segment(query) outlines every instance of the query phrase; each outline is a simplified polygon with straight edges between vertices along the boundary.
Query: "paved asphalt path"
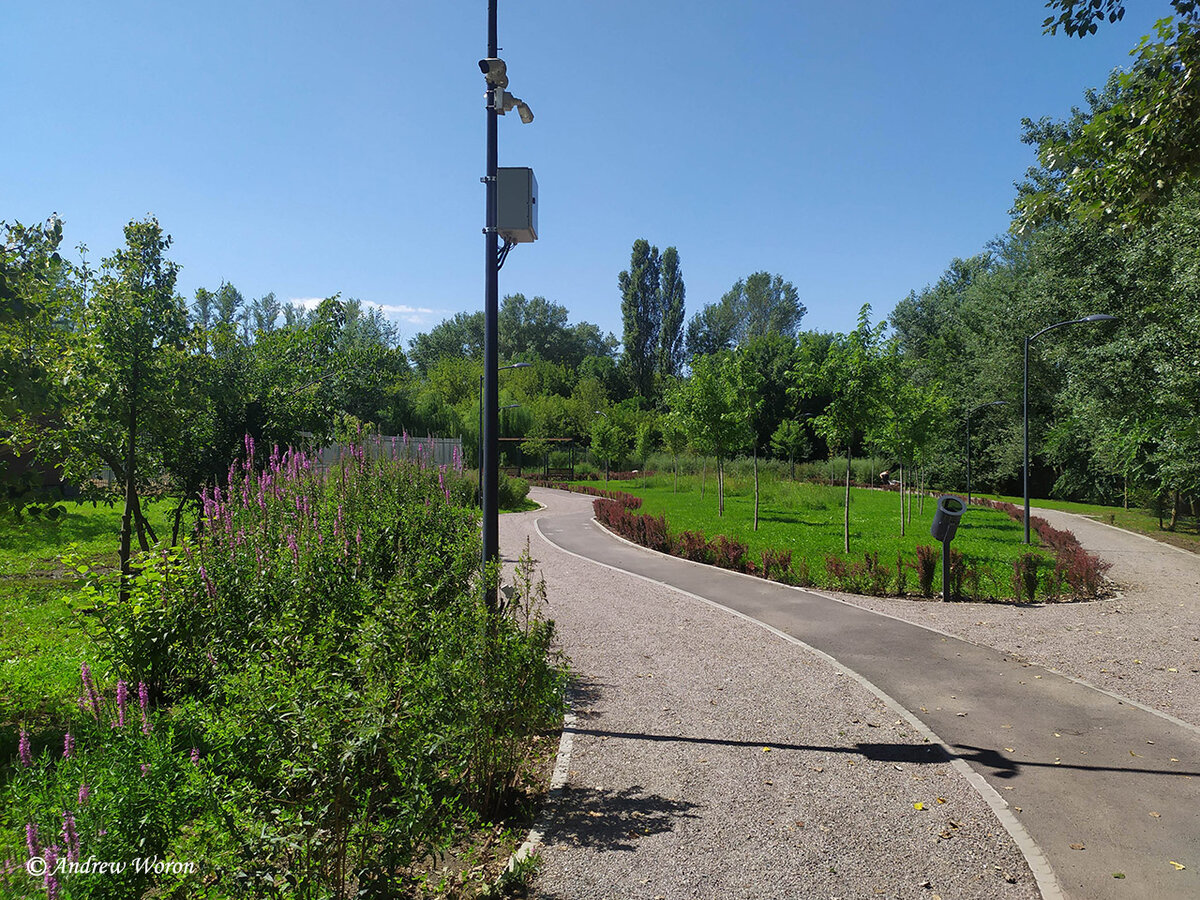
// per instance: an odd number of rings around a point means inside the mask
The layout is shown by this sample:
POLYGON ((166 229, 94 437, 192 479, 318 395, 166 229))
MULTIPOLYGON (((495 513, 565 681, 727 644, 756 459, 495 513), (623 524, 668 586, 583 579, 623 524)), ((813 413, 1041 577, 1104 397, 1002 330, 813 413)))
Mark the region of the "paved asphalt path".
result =
POLYGON ((724 605, 793 636, 831 656, 890 695, 922 721, 1001 793, 1048 859, 1066 896, 1080 900, 1200 898, 1200 730, 1178 725, 1122 699, 987 648, 812 593, 651 552, 615 538, 592 521, 590 509, 538 519, 539 529, 549 542, 580 556, 654 579, 724 605))

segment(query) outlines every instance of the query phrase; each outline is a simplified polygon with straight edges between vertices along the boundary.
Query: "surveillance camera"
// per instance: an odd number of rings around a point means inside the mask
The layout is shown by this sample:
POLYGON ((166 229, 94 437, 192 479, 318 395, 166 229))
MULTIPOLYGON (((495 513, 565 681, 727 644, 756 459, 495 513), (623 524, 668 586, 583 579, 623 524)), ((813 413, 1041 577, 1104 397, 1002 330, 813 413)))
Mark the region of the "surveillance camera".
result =
POLYGON ((500 115, 504 115, 509 111, 516 109, 523 123, 528 124, 532 122, 534 117, 531 110, 525 102, 504 90, 497 90, 494 95, 493 109, 500 115))
POLYGON ((506 65, 504 61, 498 58, 487 58, 479 61, 480 70, 484 74, 486 82, 490 87, 502 89, 507 87, 509 82, 506 72, 506 65))
POLYGON ((534 120, 534 116, 528 105, 522 101, 517 101, 517 108, 521 121, 525 124, 530 124, 534 120))

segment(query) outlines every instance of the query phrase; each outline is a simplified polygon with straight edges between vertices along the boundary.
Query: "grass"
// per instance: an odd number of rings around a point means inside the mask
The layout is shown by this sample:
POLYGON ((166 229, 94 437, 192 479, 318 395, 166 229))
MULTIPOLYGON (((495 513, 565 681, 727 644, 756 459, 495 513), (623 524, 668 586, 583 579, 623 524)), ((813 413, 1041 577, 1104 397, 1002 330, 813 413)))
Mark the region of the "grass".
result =
MULTIPOLYGON (((646 488, 640 479, 609 483, 609 488, 642 497, 641 513, 664 514, 672 535, 682 530, 700 530, 710 539, 719 534, 747 543, 752 558, 759 559, 764 549, 791 551, 794 570, 802 557, 815 577, 824 572, 826 555, 843 556, 843 487, 768 478, 761 479, 760 520, 758 532, 753 531, 754 479, 726 476, 725 516, 717 517, 715 483, 710 474, 702 498, 700 477, 680 476, 678 493, 673 492, 670 474, 650 476, 646 488)), ((867 553, 878 553, 880 566, 895 568, 898 554, 908 563, 915 561, 917 545, 934 546, 940 560, 940 547, 929 532, 936 503, 926 497, 922 513, 919 498, 913 497, 912 518, 900 538, 900 499, 898 493, 851 488, 850 560, 862 560, 867 553)), ((1011 597, 1012 562, 1029 550, 1022 545, 1023 527, 1000 511, 973 507, 966 514, 952 544, 979 574, 981 593, 994 597, 1011 597)), ((909 576, 909 590, 915 590, 916 576, 909 576)), ((602 480, 585 483, 604 488, 602 480)))
MULTIPOLYGON (((63 706, 75 703, 81 662, 103 672, 103 666, 83 628, 81 613, 70 605, 76 585, 72 572, 63 567, 60 556, 74 545, 73 553, 93 565, 117 566, 121 508, 65 502, 66 515, 52 521, 44 518, 0 516, 0 732, 23 722, 34 727, 54 719, 63 706)), ((160 536, 169 530, 170 502, 144 504, 147 517, 160 536)))
MULTIPOLYGON (((1159 527, 1159 517, 1149 510, 1136 508, 1126 509, 1119 507, 1055 500, 1031 499, 1031 509, 1039 507, 1083 515, 1111 525, 1148 536, 1160 541, 1194 552, 1200 552, 1200 523, 1191 523, 1196 531, 1186 532, 1181 529, 1191 520, 1180 515, 1181 527, 1174 531, 1159 527)), ((974 494, 978 496, 1009 502, 1022 506, 1024 498, 985 494, 974 494)), ((1169 520, 1169 515, 1164 517, 1164 521, 1169 520)), ((1036 517, 1036 511, 1031 514, 1036 517)))

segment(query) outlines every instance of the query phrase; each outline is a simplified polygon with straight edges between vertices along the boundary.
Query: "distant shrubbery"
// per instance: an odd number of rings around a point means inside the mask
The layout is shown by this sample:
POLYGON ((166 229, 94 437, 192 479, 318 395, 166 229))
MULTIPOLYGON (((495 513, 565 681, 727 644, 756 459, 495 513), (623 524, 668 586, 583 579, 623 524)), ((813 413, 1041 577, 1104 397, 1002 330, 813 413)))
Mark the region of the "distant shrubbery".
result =
MULTIPOLYGON (((664 516, 636 513, 642 502, 637 496, 579 485, 554 485, 602 497, 593 503, 597 520, 615 532, 639 544, 695 561, 801 586, 818 585, 832 589, 879 596, 906 595, 910 571, 915 571, 919 596, 932 597, 941 554, 934 546, 918 545, 915 560, 906 561, 901 551, 893 562, 881 562, 877 552, 865 552, 860 559, 825 553, 822 571, 813 572, 807 559, 794 557, 791 551, 764 549, 760 558, 753 557, 745 543, 720 535, 710 538, 696 529, 672 533, 664 516)), ((1008 594, 1010 587, 1017 599, 1032 599, 1039 591, 1046 597, 1096 597, 1104 587, 1103 575, 1109 564, 1082 550, 1072 534, 1051 528, 1043 519, 1032 520, 1041 540, 1056 552, 1057 562, 1041 577, 1043 557, 1032 553, 1014 563, 1016 573, 1011 580, 982 566, 979 561, 951 548, 949 576, 951 597, 976 600, 998 599, 1008 594)), ((986 501, 988 505, 1005 511, 1013 505, 986 501)))

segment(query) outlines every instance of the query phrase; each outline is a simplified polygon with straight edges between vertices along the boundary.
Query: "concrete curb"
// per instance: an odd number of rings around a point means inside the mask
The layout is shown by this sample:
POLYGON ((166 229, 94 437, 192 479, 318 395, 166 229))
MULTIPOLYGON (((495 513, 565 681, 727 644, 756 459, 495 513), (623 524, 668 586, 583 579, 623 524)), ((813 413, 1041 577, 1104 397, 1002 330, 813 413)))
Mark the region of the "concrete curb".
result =
POLYGON ((524 842, 509 859, 501 878, 516 871, 519 865, 534 854, 543 841, 545 833, 556 814, 568 779, 577 716, 574 711, 574 697, 569 687, 565 697, 567 709, 564 718, 562 731, 554 769, 552 773, 547 794, 540 811, 524 842))
MULTIPOLYGON (((671 590, 751 623, 799 647, 831 664, 836 670, 852 678, 877 697, 907 722, 930 743, 939 747, 956 770, 988 805, 1024 856, 1044 900, 1066 900, 1056 876, 1043 852, 1012 812, 1008 802, 926 725, 893 698, 863 676, 822 651, 782 631, 717 602, 661 581, 597 561, 565 549, 552 541, 542 532, 539 522, 534 521, 535 530, 545 542, 559 551, 594 564, 671 590)), ((658 552, 629 541, 605 529, 606 533, 634 547, 653 553, 658 552)), ((746 578, 754 576, 733 572, 746 578)))

